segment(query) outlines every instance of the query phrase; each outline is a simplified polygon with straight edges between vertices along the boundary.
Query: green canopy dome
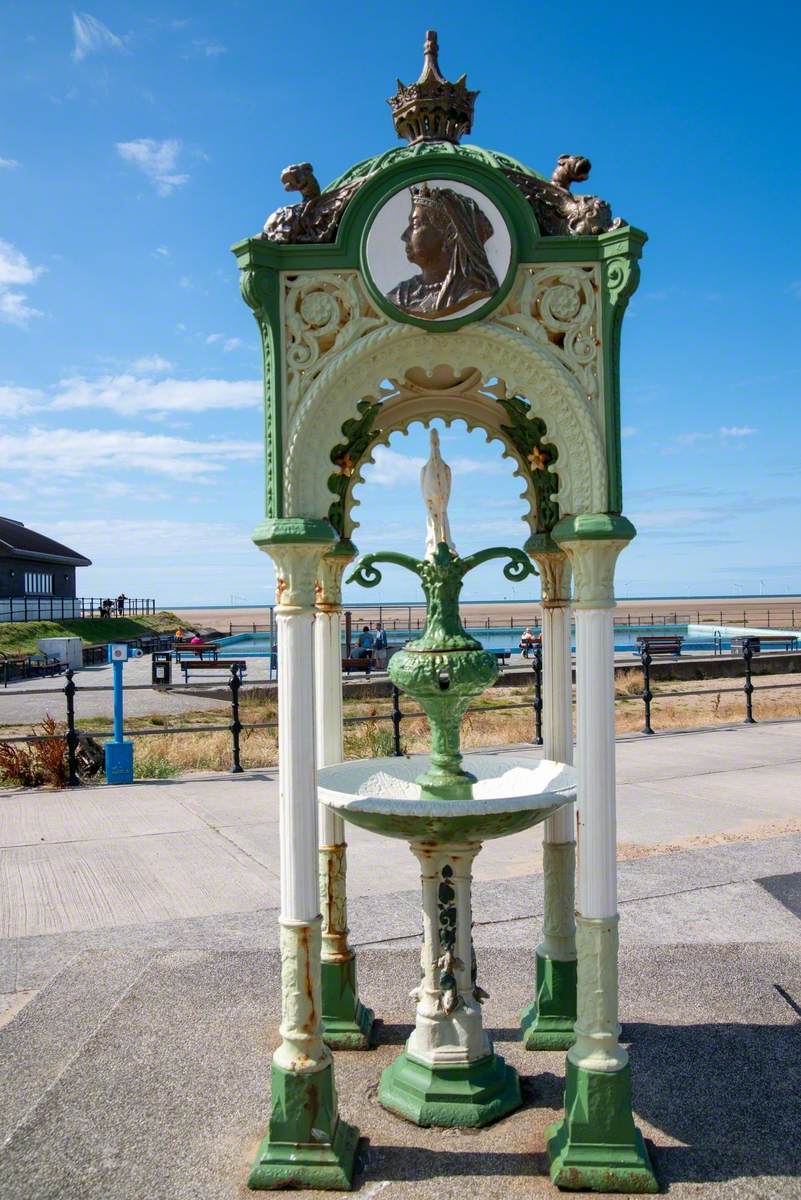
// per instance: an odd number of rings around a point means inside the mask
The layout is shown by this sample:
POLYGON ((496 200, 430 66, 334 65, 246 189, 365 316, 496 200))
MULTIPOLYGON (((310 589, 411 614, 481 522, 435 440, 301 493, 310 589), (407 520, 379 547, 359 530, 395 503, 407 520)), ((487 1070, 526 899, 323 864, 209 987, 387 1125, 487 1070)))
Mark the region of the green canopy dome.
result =
POLYGON ((328 184, 323 191, 327 193, 360 179, 368 178, 398 163, 416 161, 432 154, 443 155, 452 155, 458 160, 471 161, 503 172, 510 171, 529 176, 534 179, 545 181, 545 177, 511 156, 471 144, 465 145, 442 140, 421 142, 396 147, 356 163, 328 184))

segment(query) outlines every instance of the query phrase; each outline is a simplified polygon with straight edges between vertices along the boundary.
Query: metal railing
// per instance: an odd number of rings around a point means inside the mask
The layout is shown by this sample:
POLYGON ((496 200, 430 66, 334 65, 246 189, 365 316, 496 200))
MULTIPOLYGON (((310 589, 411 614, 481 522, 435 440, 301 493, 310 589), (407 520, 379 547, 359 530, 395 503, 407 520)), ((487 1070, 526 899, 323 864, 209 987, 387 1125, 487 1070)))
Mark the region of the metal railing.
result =
MULTIPOLYGON (((753 708, 754 692, 800 688, 801 682, 754 685, 753 678, 754 639, 745 638, 742 653, 744 671, 742 681, 738 686, 653 693, 651 689, 652 656, 645 645, 639 655, 643 674, 643 689, 637 693, 615 693, 615 703, 642 702, 644 709, 643 735, 657 734, 652 724, 653 701, 702 695, 710 697, 728 693, 741 693, 744 698, 743 724, 757 724, 753 708)), ((278 728, 278 721, 250 722, 241 720, 240 702, 241 675, 234 665, 226 682, 229 692, 230 720, 223 724, 164 726, 124 729, 124 735, 130 738, 220 732, 229 732, 231 739, 231 773, 241 773, 241 735, 247 731, 278 728)), ((75 683, 74 672, 68 669, 64 688, 51 689, 18 689, 0 694, 0 698, 21 695, 64 695, 67 721, 63 735, 67 756, 67 782, 71 787, 79 784, 77 754, 82 734, 75 717, 75 697, 78 692, 112 692, 112 688, 97 685, 81 686, 75 683)), ((533 745, 542 745, 542 666, 541 647, 535 646, 532 650, 533 696, 531 700, 470 708, 467 714, 486 715, 505 711, 525 709, 533 713, 533 745)), ((365 715, 344 716, 344 725, 389 722, 392 728, 392 752, 394 756, 403 757, 402 722, 425 716, 422 710, 402 710, 400 692, 393 685, 390 712, 365 715)), ((54 740, 52 735, 28 734, 0 738, 1 743, 31 743, 54 740)), ((92 729, 90 736, 98 739, 111 738, 113 729, 99 731, 92 729)), ((219 688, 219 681, 206 684, 193 682, 193 689, 219 688)), ((126 685, 125 691, 152 689, 152 684, 126 685)))
MULTIPOLYGON (((729 606, 714 610, 692 609, 677 609, 667 612, 643 611, 614 616, 613 621, 615 629, 668 628, 674 626, 700 625, 790 629, 800 628, 795 616, 801 620, 801 609, 797 615, 794 607, 788 608, 778 604, 770 607, 754 607, 746 608, 729 606)), ((367 625, 372 629, 379 623, 389 632, 416 632, 425 626, 425 607, 422 603, 400 606, 365 606, 364 612, 356 605, 352 605, 350 611, 354 622, 367 625)), ((471 604, 460 606, 460 616, 464 625, 470 629, 503 630, 515 631, 527 626, 538 627, 536 616, 530 611, 525 615, 509 609, 509 616, 486 616, 480 619, 471 614, 471 604)), ((255 626, 254 631, 264 631, 266 626, 255 626)), ((625 602, 618 601, 618 607, 623 607, 625 602)), ((248 631, 250 626, 237 627, 248 631)))
POLYGON ((39 621, 56 621, 97 618, 136 617, 155 614, 156 600, 148 598, 125 598, 121 612, 115 599, 111 599, 111 608, 109 612, 103 610, 104 601, 111 598, 89 597, 63 597, 48 595, 0 598, 0 623, 39 621))

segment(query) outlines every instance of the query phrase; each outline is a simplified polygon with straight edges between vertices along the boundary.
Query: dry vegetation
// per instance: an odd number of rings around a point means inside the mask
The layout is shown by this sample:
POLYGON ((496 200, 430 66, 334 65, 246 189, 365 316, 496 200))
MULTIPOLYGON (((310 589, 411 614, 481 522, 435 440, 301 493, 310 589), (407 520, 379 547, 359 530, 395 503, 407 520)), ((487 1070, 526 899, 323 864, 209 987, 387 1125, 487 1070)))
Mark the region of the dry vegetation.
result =
MULTIPOLYGON (((134 718, 126 721, 126 731, 134 735, 136 778, 165 778, 192 771, 226 771, 231 765, 231 739, 228 731, 169 734, 170 726, 203 725, 227 725, 231 712, 224 704, 217 710, 134 718), (135 737, 136 731, 163 726, 166 733, 135 737)), ((657 732, 741 723, 745 715, 745 701, 740 679, 653 683, 652 725, 657 732)), ((463 744, 466 749, 532 742, 534 734, 533 687, 493 688, 463 720, 463 744), (525 706, 513 709, 498 708, 512 703, 525 706)), ((390 699, 345 701, 345 718, 362 718, 345 726, 345 753, 347 758, 391 756, 393 748, 390 699)), ((801 689, 781 686, 801 682, 798 675, 762 676, 755 681, 754 712, 757 720, 801 718, 801 689)), ((616 728, 620 734, 641 732, 643 723, 642 674, 636 669, 616 678, 616 728)), ((241 762, 245 768, 273 766, 277 763, 277 736, 274 728, 246 730, 241 735, 241 762)), ((430 748, 426 718, 414 715, 414 704, 403 699, 402 744, 405 753, 425 752, 430 748)), ((242 694, 241 719, 244 724, 275 723, 276 703, 242 694)), ((80 729, 101 741, 110 731, 108 719, 95 718, 80 721, 80 729)), ((0 755, 0 776, 6 783, 21 782, 11 759, 4 763, 0 755)))
MULTIPOLYGON (((653 683, 652 725, 656 732, 741 723, 745 715, 745 700, 738 680, 653 683), (703 695, 682 696, 703 689, 703 695), (659 698, 666 692, 680 694, 659 698)), ((139 777, 151 777, 197 770, 228 770, 231 759, 231 744, 228 732, 137 738, 136 771, 139 777)), ((495 688, 463 721, 463 745, 466 749, 531 742, 534 735, 533 688, 495 688), (507 710, 497 708, 507 704, 525 704, 522 708, 507 710)), ((392 754, 391 702, 387 700, 345 701, 345 716, 364 719, 345 725, 345 753, 347 758, 378 757, 392 754)), ((772 686, 800 682, 798 676, 769 676, 755 682, 754 711, 757 720, 801 718, 801 690, 772 686), (767 683, 772 690, 758 691, 767 683)), ((618 733, 640 732, 643 726, 642 679, 640 671, 632 671, 617 683, 616 725, 618 733)), ((276 729, 244 731, 241 740, 241 760, 246 769, 277 764, 276 729)), ((401 723, 401 742, 405 753, 425 752, 430 748, 426 718, 409 715, 401 723)), ((244 723, 269 722, 276 720, 275 704, 244 700, 240 717, 244 723)), ((402 710, 413 714, 414 706, 404 700, 402 710)), ((196 719, 209 722, 209 713, 202 713, 196 719)))

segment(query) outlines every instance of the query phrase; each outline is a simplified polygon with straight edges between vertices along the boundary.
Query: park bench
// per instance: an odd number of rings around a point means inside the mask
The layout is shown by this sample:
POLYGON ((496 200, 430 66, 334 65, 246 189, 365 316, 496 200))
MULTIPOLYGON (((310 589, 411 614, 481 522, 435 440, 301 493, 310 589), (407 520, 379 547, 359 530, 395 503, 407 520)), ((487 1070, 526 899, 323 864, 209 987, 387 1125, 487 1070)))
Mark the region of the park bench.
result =
POLYGON ((225 671, 230 673, 233 667, 237 669, 240 678, 245 674, 247 667, 244 660, 225 660, 217 659, 210 661, 201 659, 189 660, 179 660, 178 664, 184 675, 184 683, 188 683, 189 672, 201 671, 225 671))
POLYGON ((633 653, 641 654, 643 650, 647 650, 651 657, 660 656, 671 656, 676 658, 680 656, 684 639, 682 635, 646 635, 637 637, 636 641, 639 649, 633 653))
POLYGON ((362 671, 369 676, 372 668, 372 659, 370 655, 359 657, 342 658, 342 670, 349 676, 352 670, 362 671))
POLYGON ((183 663, 182 655, 189 654, 196 658, 203 660, 209 658, 213 661, 217 661, 220 647, 217 643, 207 642, 190 644, 181 642, 174 645, 174 648, 177 662, 183 663))
POLYGON ((510 659, 513 651, 506 649, 491 649, 489 652, 495 657, 498 667, 502 671, 506 664, 510 659))
POLYGON ((24 655, 10 655, 0 652, 0 666, 2 670, 4 687, 7 687, 9 680, 14 677, 21 678, 27 678, 38 675, 60 674, 65 665, 55 656, 42 654, 24 655))
POLYGON ((798 638, 788 634, 740 636, 731 638, 731 655, 742 655, 746 642, 750 643, 752 654, 761 654, 763 644, 773 645, 777 649, 781 648, 788 651, 796 649, 798 638))
POLYGON ((56 656, 44 654, 38 654, 29 656, 29 673, 33 675, 59 675, 64 668, 65 664, 56 656))
POLYGON ((10 655, 0 652, 0 666, 2 666, 4 687, 7 687, 9 679, 15 676, 24 677, 26 673, 29 656, 25 655, 10 655))

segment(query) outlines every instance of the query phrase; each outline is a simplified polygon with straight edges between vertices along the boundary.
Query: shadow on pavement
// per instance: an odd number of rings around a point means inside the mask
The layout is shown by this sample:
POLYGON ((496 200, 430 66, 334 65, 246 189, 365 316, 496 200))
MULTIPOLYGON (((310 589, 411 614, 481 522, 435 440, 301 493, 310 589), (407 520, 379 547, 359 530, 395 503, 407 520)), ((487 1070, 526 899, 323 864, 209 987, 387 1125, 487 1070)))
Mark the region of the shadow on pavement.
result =
POLYGON ((662 1182, 706 1182, 744 1177, 801 1176, 801 1150, 798 1139, 801 1126, 801 1021, 786 1025, 725 1024, 676 1026, 648 1024, 626 1024, 625 1039, 632 1042, 632 1066, 635 1112, 664 1135, 685 1145, 654 1148, 655 1167, 662 1182))

